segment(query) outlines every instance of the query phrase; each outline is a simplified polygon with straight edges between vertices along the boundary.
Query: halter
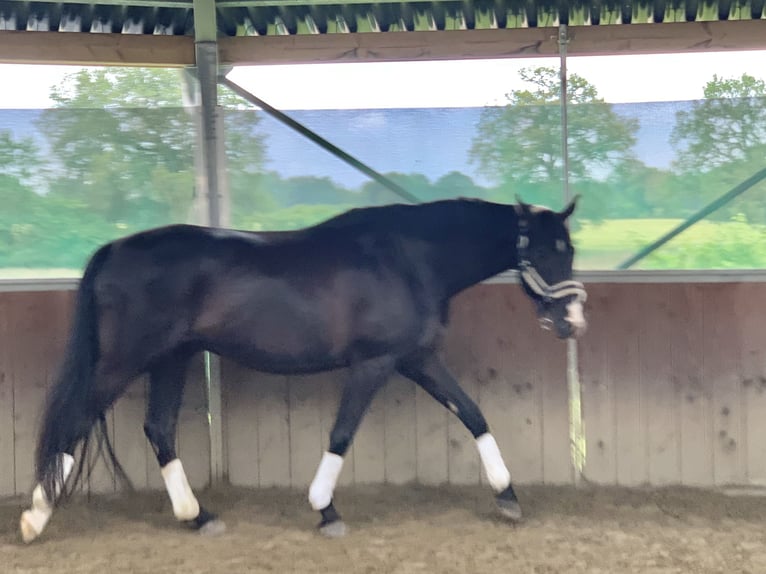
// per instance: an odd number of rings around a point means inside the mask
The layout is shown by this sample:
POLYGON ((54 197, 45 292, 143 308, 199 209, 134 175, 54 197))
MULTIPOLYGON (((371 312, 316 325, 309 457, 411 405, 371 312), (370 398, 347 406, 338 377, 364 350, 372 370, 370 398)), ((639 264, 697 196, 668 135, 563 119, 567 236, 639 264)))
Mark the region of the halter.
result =
POLYGON ((530 290, 541 298, 546 303, 569 296, 574 295, 576 300, 584 303, 587 299, 587 293, 582 283, 574 280, 566 280, 550 285, 545 281, 529 260, 527 251, 529 244, 529 238, 527 234, 528 222, 524 219, 519 219, 519 235, 517 243, 518 262, 518 268, 521 276, 530 290))

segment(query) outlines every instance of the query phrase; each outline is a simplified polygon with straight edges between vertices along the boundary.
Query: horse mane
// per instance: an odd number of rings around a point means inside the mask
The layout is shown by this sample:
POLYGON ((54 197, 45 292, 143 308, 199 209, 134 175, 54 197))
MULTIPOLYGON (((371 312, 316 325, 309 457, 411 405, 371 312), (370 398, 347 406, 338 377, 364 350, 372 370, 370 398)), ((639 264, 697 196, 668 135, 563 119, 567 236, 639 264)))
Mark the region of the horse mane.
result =
POLYGON ((347 211, 314 226, 313 230, 344 230, 393 231, 413 236, 436 238, 442 235, 455 233, 457 225, 461 230, 472 229, 485 232, 491 219, 507 211, 495 209, 504 205, 473 198, 459 198, 442 200, 421 204, 393 204, 373 207, 355 208, 347 211))

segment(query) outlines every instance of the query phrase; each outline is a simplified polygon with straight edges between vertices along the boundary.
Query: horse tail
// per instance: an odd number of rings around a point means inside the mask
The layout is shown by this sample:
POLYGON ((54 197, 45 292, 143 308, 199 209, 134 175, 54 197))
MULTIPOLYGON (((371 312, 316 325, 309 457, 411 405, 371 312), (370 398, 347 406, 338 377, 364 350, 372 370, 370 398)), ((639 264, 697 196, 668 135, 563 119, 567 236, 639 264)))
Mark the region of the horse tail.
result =
POLYGON ((111 244, 107 244, 96 251, 87 265, 78 288, 72 326, 63 361, 47 398, 35 457, 37 481, 42 487, 48 500, 54 502, 61 498, 66 498, 76 487, 82 476, 92 429, 101 420, 97 429, 99 450, 103 450, 103 439, 106 438, 107 450, 116 471, 122 473, 122 468, 117 461, 108 438, 104 413, 94 403, 95 370, 99 355, 99 336, 95 282, 111 251, 111 244), (64 464, 61 453, 66 452, 74 456, 74 450, 81 440, 82 444, 80 465, 69 489, 65 488, 64 464))

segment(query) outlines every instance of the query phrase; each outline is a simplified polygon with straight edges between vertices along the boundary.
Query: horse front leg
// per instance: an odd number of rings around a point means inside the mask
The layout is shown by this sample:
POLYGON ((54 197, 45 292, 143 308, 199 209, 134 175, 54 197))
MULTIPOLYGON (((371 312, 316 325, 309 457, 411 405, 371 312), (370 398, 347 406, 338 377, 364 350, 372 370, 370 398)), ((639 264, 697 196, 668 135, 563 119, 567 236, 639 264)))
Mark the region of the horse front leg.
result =
POLYGON ((430 352, 412 358, 399 364, 398 369, 402 375, 414 381, 440 403, 456 415, 471 433, 474 438, 489 483, 496 494, 496 503, 501 515, 514 522, 521 520, 522 516, 521 508, 511 482, 510 472, 506 466, 495 439, 490 431, 485 418, 476 404, 463 390, 438 357, 434 353, 430 352))
POLYGON ((350 375, 345 384, 335 422, 330 435, 329 448, 323 455, 314 478, 309 489, 309 501, 313 509, 321 513, 321 521, 318 526, 320 533, 328 537, 340 537, 345 535, 346 527, 333 503, 333 493, 342 469, 344 458, 362 419, 375 394, 393 372, 394 368, 394 359, 384 358, 362 362, 351 367, 350 375))

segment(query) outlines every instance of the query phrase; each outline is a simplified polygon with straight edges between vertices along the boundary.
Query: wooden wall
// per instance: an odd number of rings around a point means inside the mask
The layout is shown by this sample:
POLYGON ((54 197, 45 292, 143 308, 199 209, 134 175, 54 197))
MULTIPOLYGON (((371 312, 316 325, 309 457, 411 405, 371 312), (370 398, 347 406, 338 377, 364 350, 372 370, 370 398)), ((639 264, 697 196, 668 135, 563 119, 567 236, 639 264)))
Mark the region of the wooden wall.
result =
MULTIPOLYGON (((589 284, 589 333, 578 343, 587 452, 586 479, 599 484, 686 484, 691 485, 766 484, 766 447, 761 439, 766 423, 766 338, 762 333, 766 317, 766 283, 715 283, 707 284, 589 284)), ((530 305, 516 284, 479 285, 456 300, 444 352, 446 362, 487 417, 517 483, 570 483, 574 479, 570 463, 565 344, 538 327, 530 305)), ((289 485, 303 488, 310 482, 332 426, 344 372, 302 377, 277 377, 251 371, 223 361, 224 463, 232 483, 250 486, 289 485)), ((457 419, 411 383, 397 378, 381 391, 364 420, 342 473, 341 483, 407 482, 473 484, 484 482, 473 440, 457 419)), ((65 342, 74 293, 62 291, 0 293, 0 476, 0 495, 28 493, 32 485, 33 453, 40 408, 65 342)), ((137 488, 158 488, 162 485, 155 458, 142 433, 146 384, 139 380, 108 416, 116 449, 137 488)), ((209 475, 209 448, 202 360, 192 368, 180 420, 179 451, 193 486, 206 485, 209 475)), ((96 491, 111 491, 115 485, 106 470, 98 466, 88 487, 96 491)))
POLYGON ((735 484, 766 484, 766 371, 766 285, 758 283, 715 283, 711 284, 589 285, 590 331, 580 344, 580 367, 587 446, 586 479, 603 484, 680 484, 705 486, 735 484))

